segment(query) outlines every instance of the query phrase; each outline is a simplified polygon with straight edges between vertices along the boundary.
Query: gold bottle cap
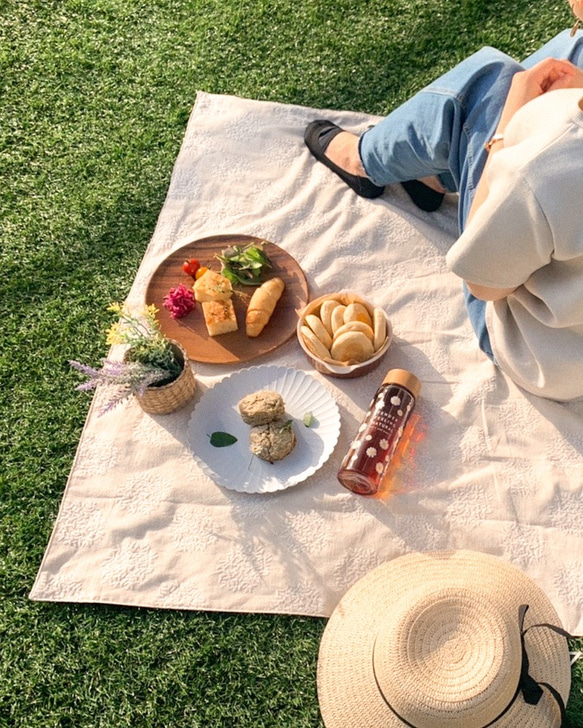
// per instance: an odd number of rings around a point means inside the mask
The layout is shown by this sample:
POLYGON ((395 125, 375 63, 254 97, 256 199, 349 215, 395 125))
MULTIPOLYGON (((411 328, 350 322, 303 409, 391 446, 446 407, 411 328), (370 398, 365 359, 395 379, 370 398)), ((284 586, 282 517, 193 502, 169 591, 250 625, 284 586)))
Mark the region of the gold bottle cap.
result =
POLYGON ((415 399, 418 397, 421 387, 421 382, 415 375, 408 371, 403 369, 391 369, 386 375, 383 381, 383 384, 395 384, 404 387, 412 394, 415 399))

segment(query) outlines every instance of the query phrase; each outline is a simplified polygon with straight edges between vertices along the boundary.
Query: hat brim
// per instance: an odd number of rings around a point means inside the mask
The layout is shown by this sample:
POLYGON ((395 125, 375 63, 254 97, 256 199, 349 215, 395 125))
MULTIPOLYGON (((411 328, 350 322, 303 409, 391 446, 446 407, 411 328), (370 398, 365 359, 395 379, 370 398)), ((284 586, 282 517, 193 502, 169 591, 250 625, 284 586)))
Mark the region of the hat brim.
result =
MULTIPOLYGON (((548 623, 560 626, 558 615, 546 595, 533 581, 514 566, 494 556, 471 551, 440 551, 425 553, 411 553, 382 564, 354 584, 337 605, 326 627, 320 645, 317 682, 321 714, 327 728, 403 728, 406 724, 390 710, 377 686, 373 668, 373 647, 382 623, 390 616, 392 608, 420 583, 428 589, 456 588, 475 590, 502 599, 505 607, 517 612, 521 604, 529 604, 524 624, 525 628, 535 624, 548 623)), ((539 682, 546 682, 558 691, 566 704, 569 695, 571 675, 568 648, 565 638, 548 629, 538 628, 529 631, 525 638, 530 664, 530 674, 539 682)), ((556 702, 546 690, 537 706, 527 705, 519 695, 507 712, 490 728, 546 728, 560 724, 560 713, 556 702)))

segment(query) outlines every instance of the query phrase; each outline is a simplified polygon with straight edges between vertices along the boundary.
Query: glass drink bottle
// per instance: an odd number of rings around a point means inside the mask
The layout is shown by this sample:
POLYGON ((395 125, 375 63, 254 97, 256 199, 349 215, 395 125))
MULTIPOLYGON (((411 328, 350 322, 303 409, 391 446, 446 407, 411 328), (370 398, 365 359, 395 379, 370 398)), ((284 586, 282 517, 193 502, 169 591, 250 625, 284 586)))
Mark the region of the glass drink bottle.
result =
POLYGON ((390 465, 419 395, 421 384, 418 378, 409 371, 401 369, 393 369, 388 372, 373 398, 366 414, 337 474, 338 479, 343 486, 356 493, 364 495, 373 495, 378 492, 381 483, 390 465))

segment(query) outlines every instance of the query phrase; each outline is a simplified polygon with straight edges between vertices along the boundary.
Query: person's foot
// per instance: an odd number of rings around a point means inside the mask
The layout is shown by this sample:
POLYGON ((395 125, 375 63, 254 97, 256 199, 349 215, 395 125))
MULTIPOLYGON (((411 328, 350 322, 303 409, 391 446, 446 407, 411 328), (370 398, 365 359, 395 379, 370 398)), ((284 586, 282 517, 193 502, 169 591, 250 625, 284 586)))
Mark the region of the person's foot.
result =
POLYGON ((365 176, 358 153, 358 137, 344 130, 327 120, 316 120, 308 125, 304 134, 304 139, 308 148, 315 158, 336 174, 361 197, 372 199, 380 196, 384 191, 384 187, 377 186, 365 176))
POLYGON ((358 149, 359 137, 352 133, 346 131, 342 131, 332 138, 325 151, 325 156, 333 163, 350 174, 362 177, 367 177, 361 162, 358 149))
POLYGON ((415 205, 422 210, 428 212, 436 211, 442 204, 444 197, 445 191, 436 177, 426 177, 416 180, 402 181, 401 185, 415 205))
MULTIPOLYGON (((359 137, 326 120, 316 120, 308 125, 305 131, 304 140, 313 156, 334 172, 360 196, 371 199, 378 197, 384 192, 384 187, 376 185, 367 177, 360 159, 359 148, 359 137)), ((425 211, 432 212, 441 207, 445 191, 436 176, 401 182, 403 188, 417 207, 425 211)))

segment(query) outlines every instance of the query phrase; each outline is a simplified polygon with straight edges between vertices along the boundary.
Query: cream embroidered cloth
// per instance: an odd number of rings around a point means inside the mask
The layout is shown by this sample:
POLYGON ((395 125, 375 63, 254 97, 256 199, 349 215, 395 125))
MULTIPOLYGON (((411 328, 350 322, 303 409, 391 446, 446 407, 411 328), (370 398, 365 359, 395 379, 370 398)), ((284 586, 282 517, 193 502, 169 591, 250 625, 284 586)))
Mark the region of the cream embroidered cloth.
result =
POLYGON ((89 414, 51 539, 30 596, 36 600, 87 602, 183 609, 289 613, 327 617, 352 582, 383 561, 412 550, 466 548, 493 553, 525 570, 548 594, 568 631, 583 635, 583 403, 564 405, 536 399, 515 388, 478 350, 465 313, 459 280, 445 269, 444 254, 456 234, 455 198, 434 215, 417 211, 399 187, 389 188, 378 201, 361 200, 309 154, 302 141, 304 126, 314 118, 328 117, 358 133, 376 119, 363 114, 323 111, 199 92, 176 163, 164 207, 127 301, 140 306, 149 277, 163 258, 187 241, 215 234, 238 233, 264 237, 289 251, 306 271, 313 297, 342 288, 354 289, 386 309, 393 322, 395 338, 381 366, 363 379, 330 380, 312 371, 295 340, 250 365, 277 364, 307 370, 331 392, 339 405, 342 421, 339 443, 327 463, 303 484, 270 495, 247 495, 220 488, 195 465, 186 437, 189 418, 203 391, 236 369, 195 363, 198 391, 193 404, 174 416, 151 417, 132 402, 98 418, 99 394, 89 414), (354 496, 339 485, 334 473, 384 372, 393 367, 409 368, 422 379, 417 443, 392 496, 377 500, 354 496))

